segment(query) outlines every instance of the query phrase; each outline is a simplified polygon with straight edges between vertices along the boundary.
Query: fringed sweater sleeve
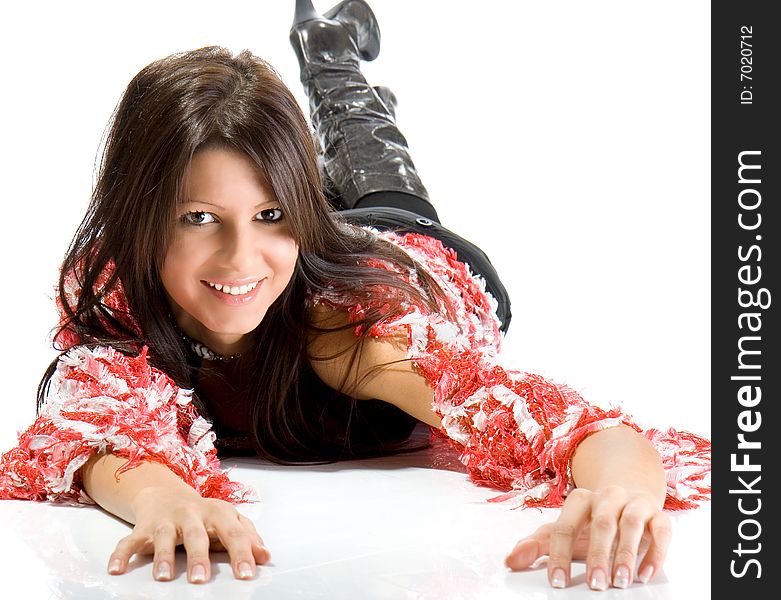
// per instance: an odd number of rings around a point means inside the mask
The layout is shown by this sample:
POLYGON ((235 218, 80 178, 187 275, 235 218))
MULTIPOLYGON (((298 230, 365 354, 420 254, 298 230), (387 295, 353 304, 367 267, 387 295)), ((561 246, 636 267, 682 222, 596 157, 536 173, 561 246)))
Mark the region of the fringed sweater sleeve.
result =
MULTIPOLYGON (((645 434, 660 454, 666 471, 667 489, 665 509, 690 508, 709 497, 710 442, 700 436, 671 428, 642 430, 619 408, 603 409, 586 402, 575 390, 535 374, 505 368, 500 359, 501 334, 495 312, 495 301, 486 293, 484 280, 471 274, 468 266, 458 261, 454 252, 432 237, 416 234, 375 233, 403 250, 440 285, 448 299, 435 312, 408 300, 399 302, 401 312, 379 322, 367 332, 372 337, 401 336, 407 339, 407 356, 433 389, 432 409, 442 418, 442 429, 435 433, 447 437, 474 482, 506 491, 494 501, 515 497, 526 506, 559 507, 573 486, 569 463, 578 444, 592 432, 624 424, 645 434)), ((312 297, 311 301, 347 310, 355 322, 370 308, 388 309, 395 292, 376 285, 362 299, 325 293, 312 297)), ((377 262, 376 266, 396 271, 414 285, 420 283, 415 270, 405 273, 389 263, 377 262)))
POLYGON ((74 346, 60 357, 40 413, 32 425, 20 434, 18 445, 0 456, 0 499, 18 499, 58 501, 70 504, 95 504, 82 487, 79 469, 96 453, 108 451, 129 460, 116 472, 115 477, 136 466, 143 460, 164 464, 203 496, 235 502, 256 501, 257 495, 253 489, 232 481, 221 471, 210 423, 198 415, 191 401, 191 391, 177 387, 169 377, 149 364, 146 347, 134 358, 107 347, 74 346))
MULTIPOLYGON (((19 435, 18 445, 0 456, 0 499, 50 500, 73 504, 95 504, 82 487, 80 468, 96 453, 110 452, 128 461, 115 472, 115 477, 145 461, 154 461, 165 465, 203 496, 234 502, 246 502, 259 499, 255 490, 233 481, 221 470, 210 422, 200 416, 191 401, 193 391, 179 388, 171 378, 150 364, 146 345, 136 356, 129 356, 107 346, 86 347, 72 328, 57 292, 57 304, 60 314, 60 326, 54 341, 57 348, 66 350, 59 358, 47 388, 46 398, 35 421, 19 435)), ((95 283, 104 307, 129 330, 141 336, 141 330, 129 310, 121 280, 108 289, 115 266, 111 260, 95 283)), ((63 293, 69 305, 75 308, 81 290, 79 278, 72 271, 64 278, 63 293)))

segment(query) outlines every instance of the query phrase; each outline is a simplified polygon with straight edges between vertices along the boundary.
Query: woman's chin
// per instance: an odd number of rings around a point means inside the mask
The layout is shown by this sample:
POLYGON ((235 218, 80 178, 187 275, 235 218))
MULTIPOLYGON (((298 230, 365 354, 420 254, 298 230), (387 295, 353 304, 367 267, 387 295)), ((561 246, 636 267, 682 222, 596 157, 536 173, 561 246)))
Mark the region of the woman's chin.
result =
POLYGON ((258 327, 263 319, 249 323, 243 323, 230 328, 224 325, 216 324, 212 327, 205 326, 202 341, 214 351, 218 351, 218 348, 227 346, 232 347, 241 342, 247 336, 253 333, 258 327))

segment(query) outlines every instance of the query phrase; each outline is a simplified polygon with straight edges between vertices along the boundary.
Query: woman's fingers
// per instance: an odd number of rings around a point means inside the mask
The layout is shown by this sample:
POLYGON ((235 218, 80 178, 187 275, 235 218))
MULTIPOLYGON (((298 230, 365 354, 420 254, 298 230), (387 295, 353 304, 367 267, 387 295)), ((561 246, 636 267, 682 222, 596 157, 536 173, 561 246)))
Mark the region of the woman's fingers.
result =
POLYGON ((536 559, 545 554, 542 541, 536 538, 535 534, 518 542, 511 552, 505 557, 505 565, 512 570, 519 570, 524 569, 533 564, 536 559))
POLYGON ((216 532, 223 545, 228 552, 235 577, 239 579, 249 579, 255 576, 256 568, 256 561, 252 546, 255 541, 256 535, 250 531, 237 518, 233 518, 215 523, 216 532))
POLYGON ((590 539, 587 554, 586 580, 590 588, 595 590, 604 591, 610 586, 612 578, 611 563, 618 530, 618 521, 626 501, 626 491, 622 488, 613 487, 605 489, 599 496, 598 501, 591 509, 590 532, 590 539))
POLYGON ((627 588, 632 582, 639 549, 640 549, 647 522, 652 518, 653 508, 649 503, 633 501, 628 503, 624 508, 619 519, 618 529, 619 533, 613 560, 612 585, 618 588, 627 588))
POLYGON ((161 581, 173 579, 175 572, 175 557, 177 544, 183 544, 187 557, 186 577, 192 583, 203 583, 211 579, 210 552, 224 550, 228 552, 234 574, 238 579, 250 579, 255 575, 256 565, 268 562, 270 555, 251 520, 239 514, 230 503, 217 499, 184 497, 152 489, 145 495, 146 503, 139 503, 140 508, 137 512, 137 521, 132 533, 119 541, 109 560, 109 573, 118 574, 125 572, 133 554, 154 554, 153 565, 153 577, 161 581))
POLYGON ((253 521, 243 515, 238 514, 239 521, 241 522, 243 526, 253 533, 260 545, 265 547, 265 544, 262 538, 257 531, 253 522, 253 521))
POLYGON ((552 527, 550 534, 550 545, 548 567, 548 575, 551 586, 555 588, 563 588, 568 585, 570 574, 570 569, 576 541, 590 513, 591 507, 591 492, 581 488, 577 488, 569 494, 559 517, 552 527))
POLYGON ((627 503, 622 512, 619 522, 619 529, 613 562, 612 585, 618 588, 627 588, 632 583, 638 556, 645 554, 643 561, 637 570, 639 582, 645 583, 662 567, 672 534, 671 524, 669 519, 662 509, 656 506, 653 500, 641 497, 636 497, 627 503))
POLYGON ((652 519, 648 525, 651 541, 647 551, 638 569, 638 578, 641 582, 646 583, 658 572, 660 571, 665 559, 672 535, 672 529, 670 520, 667 515, 660 511, 652 519))
POLYGON ((154 549, 153 572, 153 577, 158 580, 163 581, 167 581, 172 579, 175 571, 175 550, 177 543, 177 533, 176 526, 171 522, 162 522, 156 528, 153 535, 154 549))
POLYGON ((188 580, 192 583, 203 583, 209 580, 210 576, 210 566, 209 551, 210 541, 203 522, 199 520, 191 519, 182 528, 182 539, 187 555, 187 568, 188 580))
POLYGON ((142 534, 137 527, 131 534, 121 539, 118 543, 114 551, 109 558, 108 572, 111 574, 119 574, 124 573, 127 569, 128 563, 134 554, 147 554, 151 552, 151 547, 150 536, 142 534))
POLYGON ((256 564, 266 564, 271 558, 270 552, 266 547, 264 541, 257 531, 252 521, 239 513, 238 517, 243 526, 251 532, 252 544, 252 553, 255 559, 256 564))
POLYGON ((224 548, 229 555, 234 575, 238 579, 252 579, 256 573, 256 564, 263 564, 271 558, 251 520, 238 513, 233 506, 228 503, 211 500, 209 504, 209 508, 206 531, 212 541, 212 545, 224 548))
MULTIPOLYGON (((550 543, 550 535, 555 523, 545 523, 529 536, 519 541, 505 559, 505 565, 512 570, 521 570, 532 566, 538 558, 548 555, 550 543)), ((589 541, 589 527, 582 527, 575 540, 572 557, 574 559, 586 559, 589 541)))
POLYGON ((124 573, 131 556, 135 554, 139 539, 132 534, 121 539, 118 543, 114 551, 109 558, 108 572, 113 575, 124 573))
POLYGON ((505 559, 506 566, 513 570, 528 568, 541 556, 549 553, 548 570, 551 587, 566 587, 569 581, 570 566, 573 559, 586 558, 586 583, 594 590, 606 590, 611 584, 619 589, 631 586, 638 556, 644 556, 637 570, 637 579, 644 583, 662 568, 672 534, 670 520, 654 499, 642 494, 631 494, 622 488, 614 487, 594 493, 584 489, 576 489, 568 496, 557 522, 543 524, 534 533, 518 542, 505 559))

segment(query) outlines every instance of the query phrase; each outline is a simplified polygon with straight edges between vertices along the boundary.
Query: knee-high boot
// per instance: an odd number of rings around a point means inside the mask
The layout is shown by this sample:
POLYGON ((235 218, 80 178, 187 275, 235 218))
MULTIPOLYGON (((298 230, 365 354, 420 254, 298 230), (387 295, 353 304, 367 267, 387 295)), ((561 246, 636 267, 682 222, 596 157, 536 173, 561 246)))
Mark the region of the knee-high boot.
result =
POLYGON ((419 177, 410 155, 406 140, 395 124, 395 98, 389 89, 369 86, 360 70, 360 60, 373 60, 379 54, 380 34, 376 18, 364 0, 345 0, 321 16, 316 13, 310 0, 297 0, 295 18, 290 34, 290 40, 299 61, 302 83, 309 98, 311 120, 321 144, 325 172, 340 208, 349 209, 388 204, 388 193, 395 197, 400 207, 439 223, 439 218, 419 177))

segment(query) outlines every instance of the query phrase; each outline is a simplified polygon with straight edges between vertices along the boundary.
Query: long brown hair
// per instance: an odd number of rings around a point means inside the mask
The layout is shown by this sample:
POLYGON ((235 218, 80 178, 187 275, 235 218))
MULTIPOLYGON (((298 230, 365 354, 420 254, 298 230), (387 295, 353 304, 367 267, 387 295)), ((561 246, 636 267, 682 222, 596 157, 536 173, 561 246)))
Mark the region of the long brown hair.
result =
MULTIPOLYGON (((363 319, 349 326, 364 325, 351 354, 354 362, 370 326, 399 312, 401 299, 411 299, 437 311, 445 300, 437 284, 420 268, 416 285, 410 285, 394 272, 369 266, 367 259, 388 260, 403 272, 416 268, 414 262, 398 248, 363 229, 346 224, 325 200, 313 137, 296 100, 270 65, 245 50, 235 56, 220 46, 169 55, 146 66, 129 83, 115 111, 106 138, 97 180, 88 210, 67 251, 60 275, 59 302, 65 315, 55 339, 65 333, 85 345, 110 345, 132 355, 148 344, 150 362, 171 377, 179 386, 192 389, 198 362, 174 325, 160 275, 182 191, 183 176, 196 151, 209 147, 224 147, 245 153, 263 173, 281 206, 300 251, 294 275, 255 331, 253 349, 242 358, 254 372, 248 395, 255 447, 261 457, 280 462, 339 458, 345 444, 319 439, 302 402, 301 378, 312 358, 307 352, 306 338, 316 328, 308 320, 307 299, 311 293, 327 292, 358 299, 374 286, 391 289, 390 312, 369 310, 363 319), (130 314, 124 316, 106 305, 106 295, 121 284, 130 314), (74 305, 68 302, 64 279, 74 274, 82 291, 74 305), (114 266, 106 283, 100 279, 113 260, 114 266)), ((57 364, 51 363, 38 388, 38 409, 43 404, 49 380, 57 364)), ((195 391, 194 402, 203 413, 207 410, 195 391)))

